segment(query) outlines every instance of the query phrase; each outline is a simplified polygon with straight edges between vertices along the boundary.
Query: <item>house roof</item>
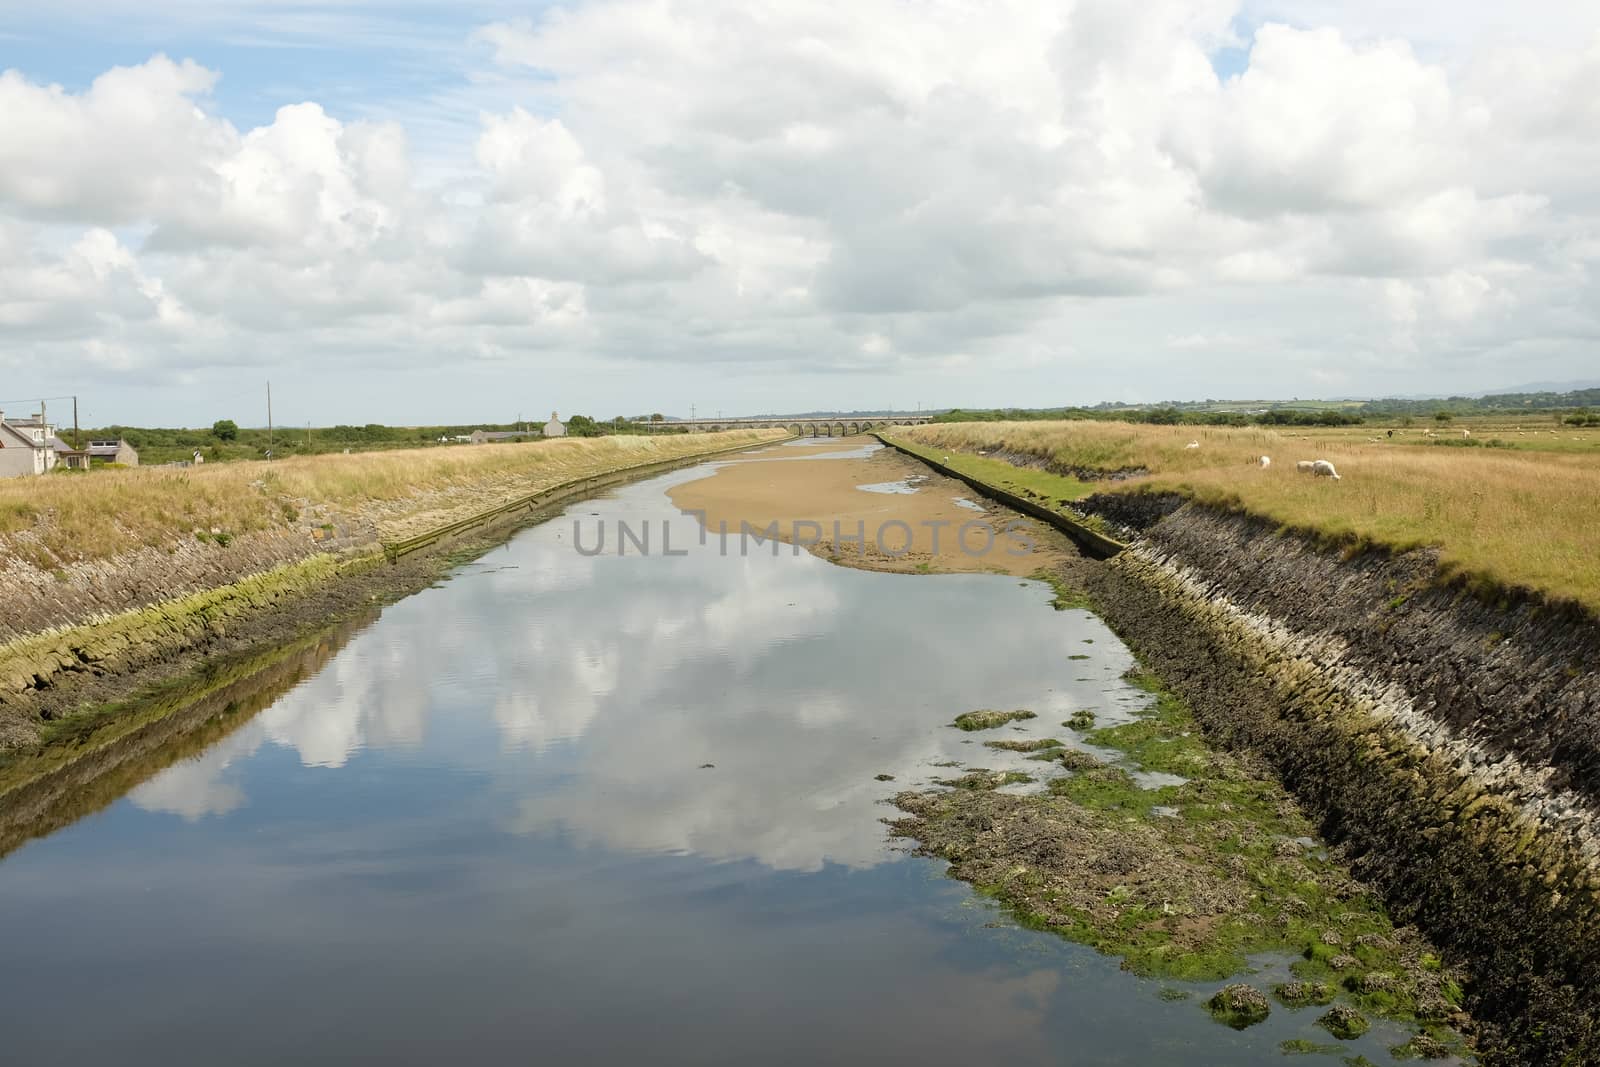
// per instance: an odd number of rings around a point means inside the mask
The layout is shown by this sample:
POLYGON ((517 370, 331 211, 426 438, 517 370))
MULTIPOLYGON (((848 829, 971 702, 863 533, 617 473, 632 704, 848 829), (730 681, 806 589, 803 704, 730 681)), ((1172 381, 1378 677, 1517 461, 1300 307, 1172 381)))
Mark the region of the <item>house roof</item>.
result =
POLYGON ((0 421, 0 447, 15 447, 22 446, 38 448, 48 447, 48 441, 42 442, 34 439, 32 434, 17 428, 19 424, 30 429, 37 425, 24 421, 17 424, 7 421, 0 421))

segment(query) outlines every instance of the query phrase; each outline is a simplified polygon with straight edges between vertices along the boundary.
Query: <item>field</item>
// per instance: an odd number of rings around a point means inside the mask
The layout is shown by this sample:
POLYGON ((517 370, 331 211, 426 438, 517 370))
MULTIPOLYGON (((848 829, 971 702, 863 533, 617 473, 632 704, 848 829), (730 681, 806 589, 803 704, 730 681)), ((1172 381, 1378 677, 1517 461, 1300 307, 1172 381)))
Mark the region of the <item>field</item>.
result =
POLYGON ((8 556, 48 569, 80 561, 108 558, 127 548, 161 545, 195 535, 231 537, 300 521, 307 508, 330 514, 360 514, 383 526, 399 527, 447 514, 467 497, 477 507, 496 496, 507 499, 575 478, 636 464, 677 458, 785 436, 782 431, 745 430, 713 434, 602 437, 505 444, 296 457, 277 460, 209 464, 188 468, 141 468, 95 471, 88 474, 0 480, 0 565, 8 556))
POLYGON ((1435 545, 1445 570, 1482 578, 1500 586, 1528 588, 1600 611, 1600 429, 1557 426, 1549 419, 1485 418, 1426 424, 1278 430, 1091 422, 942 424, 897 430, 897 439, 950 456, 950 465, 977 476, 1005 480, 1048 500, 1069 501, 1096 492, 1174 491, 1203 502, 1240 510, 1351 545, 1370 543, 1399 549, 1435 545), (1297 459, 1330 459, 1343 477, 1338 482, 1297 474, 1297 459), (1120 481, 1086 480, 1062 472, 1132 468, 1144 472, 1120 481), (1037 470, 978 453, 998 451, 1039 464, 1037 470), (1273 466, 1263 469, 1253 461, 1269 454, 1273 466))
MULTIPOLYGON (((189 460, 196 450, 210 463, 266 458, 269 450, 276 459, 321 454, 459 446, 455 438, 477 430, 500 431, 537 429, 543 420, 517 423, 419 426, 388 426, 379 424, 308 427, 278 426, 273 432, 261 427, 237 426, 221 437, 213 428, 174 428, 119 426, 84 428, 78 436, 82 441, 123 438, 138 450, 141 466, 189 460)), ((620 417, 600 423, 580 414, 566 419, 568 437, 586 437, 629 433, 672 432, 662 425, 652 427, 620 417)), ((69 441, 74 437, 71 428, 60 427, 57 434, 69 441)))

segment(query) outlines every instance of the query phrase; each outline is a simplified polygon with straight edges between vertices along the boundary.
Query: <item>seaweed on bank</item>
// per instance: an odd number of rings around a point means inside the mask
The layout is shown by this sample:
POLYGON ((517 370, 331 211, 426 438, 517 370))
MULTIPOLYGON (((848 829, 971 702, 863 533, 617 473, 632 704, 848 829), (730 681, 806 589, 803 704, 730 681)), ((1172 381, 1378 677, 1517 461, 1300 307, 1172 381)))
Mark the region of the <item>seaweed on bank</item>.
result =
POLYGON ((1023 709, 1004 711, 988 709, 980 709, 958 715, 952 724, 963 731, 971 732, 997 728, 1010 722, 1036 718, 1036 713, 1023 709))
POLYGON ((1057 611, 1092 608, 1092 604, 1087 594, 1070 586, 1062 575, 1045 567, 1031 575, 1032 579, 1043 582, 1050 586, 1054 593, 1051 605, 1057 611))
POLYGON ((974 768, 958 778, 952 779, 935 779, 935 784, 946 786, 961 791, 992 791, 1006 785, 1034 782, 1035 779, 1027 773, 1018 771, 991 771, 985 768, 974 768))
POLYGON ((1064 747, 1062 742, 1053 738, 1041 739, 1009 739, 985 741, 983 746, 994 749, 1008 751, 1028 753, 1039 753, 1064 747))
POLYGON ((1443 965, 1413 929, 1394 926, 1377 898, 1328 856, 1303 846, 1316 831, 1281 787, 1246 757, 1207 748, 1186 706, 1146 676, 1137 679, 1158 698, 1146 714, 1132 722, 1090 732, 1091 744, 1120 752, 1145 769, 1186 777, 1182 784, 1147 790, 1120 766, 1097 765, 1051 779, 1045 793, 1021 795, 994 791, 990 772, 971 772, 951 790, 900 793, 894 802, 906 814, 891 824, 895 834, 917 840, 920 853, 950 860, 952 875, 999 899, 1027 925, 1054 931, 1118 957, 1136 973, 1185 980, 1221 980, 1247 970, 1247 956, 1268 951, 1295 953, 1294 980, 1277 987, 1278 1000, 1293 1006, 1342 1002, 1328 1029, 1353 1029, 1363 1013, 1426 1026, 1423 1040, 1462 1044, 1443 1024, 1461 1025, 1459 975, 1443 965))

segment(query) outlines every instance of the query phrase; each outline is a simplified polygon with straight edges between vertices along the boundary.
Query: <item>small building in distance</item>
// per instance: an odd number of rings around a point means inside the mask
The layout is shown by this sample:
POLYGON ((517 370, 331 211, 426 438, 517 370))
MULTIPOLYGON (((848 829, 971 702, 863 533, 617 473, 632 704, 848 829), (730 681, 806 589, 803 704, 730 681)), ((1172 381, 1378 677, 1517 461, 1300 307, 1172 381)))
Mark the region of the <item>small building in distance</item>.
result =
POLYGON ((51 437, 50 442, 51 446, 55 453, 57 466, 63 466, 71 470, 89 470, 91 466, 91 457, 88 451, 76 449, 58 437, 51 437))
POLYGON ((474 431, 467 439, 473 444, 482 444, 496 441, 513 440, 525 437, 535 436, 535 432, 523 430, 511 431, 488 431, 480 429, 474 431))
POLYGON ((566 427, 559 419, 559 414, 553 411, 551 418, 544 426, 543 431, 543 435, 547 438, 562 437, 566 435, 566 427))
POLYGON ((58 458, 53 442, 55 438, 54 428, 47 423, 42 413, 28 418, 8 420, 0 410, 0 477, 13 477, 43 474, 55 468, 58 458))
MULTIPOLYGON (((120 438, 113 440, 91 440, 84 450, 92 460, 104 463, 130 467, 139 465, 139 456, 137 450, 125 440, 120 438)), ((196 452, 197 462, 200 455, 196 452)))

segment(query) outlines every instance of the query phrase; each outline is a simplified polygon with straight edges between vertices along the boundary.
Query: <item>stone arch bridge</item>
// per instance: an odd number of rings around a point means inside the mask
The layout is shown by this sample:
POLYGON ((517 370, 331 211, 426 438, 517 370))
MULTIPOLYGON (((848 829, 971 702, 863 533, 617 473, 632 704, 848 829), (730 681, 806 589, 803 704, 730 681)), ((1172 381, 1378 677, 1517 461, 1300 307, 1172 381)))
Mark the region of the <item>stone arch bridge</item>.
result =
POLYGON ((931 423, 931 415, 848 418, 788 417, 683 420, 650 424, 651 429, 664 431, 686 429, 692 432, 708 432, 746 428, 783 428, 798 436, 845 436, 885 428, 892 425, 918 425, 931 423))

